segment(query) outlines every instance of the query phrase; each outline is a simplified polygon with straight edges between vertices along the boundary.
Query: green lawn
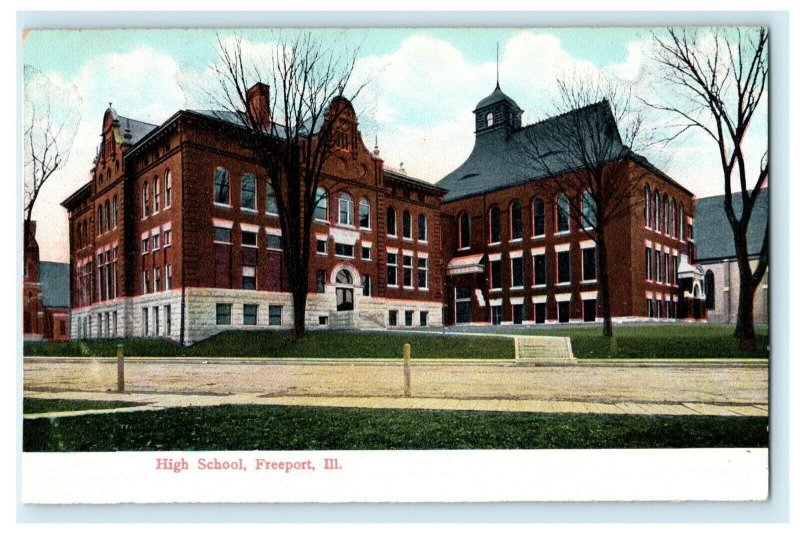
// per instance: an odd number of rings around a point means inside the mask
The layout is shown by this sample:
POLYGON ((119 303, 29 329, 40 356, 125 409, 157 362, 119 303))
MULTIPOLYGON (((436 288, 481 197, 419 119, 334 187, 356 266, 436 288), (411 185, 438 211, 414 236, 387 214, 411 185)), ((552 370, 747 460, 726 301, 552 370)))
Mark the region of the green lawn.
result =
MULTIPOLYGON (((223 356, 240 357, 401 358, 403 343, 411 343, 413 358, 514 358, 512 338, 403 333, 321 331, 309 332, 303 340, 297 341, 289 331, 233 331, 220 334, 189 347, 182 347, 171 341, 160 339, 127 339, 123 341, 127 356, 187 356, 208 357, 223 356)), ((706 325, 663 324, 648 326, 616 326, 613 340, 602 338, 600 327, 568 328, 522 328, 513 330, 516 335, 570 336, 574 353, 577 358, 764 358, 768 357, 768 330, 758 330, 758 347, 755 353, 740 353, 731 326, 706 325)), ((24 343, 24 355, 61 356, 114 356, 118 340, 90 340, 61 343, 24 343)))
POLYGON ((201 408, 180 408, 156 411, 24 420, 23 450, 28 452, 63 451, 245 450, 489 449, 761 447, 768 447, 768 417, 734 417, 538 414, 514 413, 258 406, 220 406, 201 408))
POLYGON ((119 401, 102 401, 59 399, 51 399, 29 398, 27 397, 23 399, 23 413, 28 414, 37 413, 60 412, 76 411, 96 409, 106 409, 135 406, 139 406, 143 405, 142 403, 119 401))

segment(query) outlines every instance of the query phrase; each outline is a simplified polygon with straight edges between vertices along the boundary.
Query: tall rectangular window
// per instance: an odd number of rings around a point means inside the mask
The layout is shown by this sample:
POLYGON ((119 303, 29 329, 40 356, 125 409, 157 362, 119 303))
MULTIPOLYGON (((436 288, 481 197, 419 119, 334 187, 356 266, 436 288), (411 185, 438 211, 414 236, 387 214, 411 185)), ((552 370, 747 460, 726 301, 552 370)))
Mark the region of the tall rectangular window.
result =
POLYGON ((427 220, 425 215, 421 214, 418 217, 418 223, 417 227, 418 231, 418 241, 423 242, 427 242, 428 237, 427 234, 427 220))
POLYGON ((661 254, 659 251, 655 251, 655 263, 656 279, 658 282, 662 282, 662 277, 661 258, 661 254))
POLYGON ((402 237, 405 239, 412 239, 412 218, 410 213, 404 209, 402 217, 402 237))
POLYGON ((361 259, 365 261, 371 261, 372 257, 371 256, 371 245, 366 245, 362 243, 361 248, 361 259))
POLYGON ((397 317, 398 311, 396 310, 389 310, 388 315, 388 325, 391 326, 397 326, 397 317))
POLYGON ((161 287, 161 283, 160 268, 156 267, 153 270, 153 287, 154 285, 153 291, 156 292, 160 291, 161 287))
POLYGON ((256 210, 256 181, 254 176, 250 174, 246 174, 242 177, 241 194, 241 209, 256 210))
POLYGON ((397 287, 397 253, 387 253, 387 285, 393 287, 397 287))
POLYGON ((544 254, 537 254, 533 256, 534 262, 534 285, 540 286, 541 285, 546 285, 547 282, 546 277, 546 263, 544 254))
POLYGON ((512 319, 514 324, 522 324, 525 315, 524 310, 524 304, 512 304, 512 319))
POLYGON ((522 205, 519 201, 515 201, 511 207, 511 239, 513 240, 522 239, 523 234, 522 223, 522 205))
POLYGON ((596 265, 595 248, 585 248, 582 250, 583 270, 583 281, 596 281, 596 265))
POLYGON ((366 274, 364 275, 363 276, 363 296, 371 296, 371 276, 366 274))
POLYGON ((143 336, 149 336, 149 323, 148 308, 144 307, 146 308, 142 308, 142 330, 143 336))
POLYGON ((491 305, 491 320, 493 325, 497 325, 501 324, 502 318, 502 306, 498 305, 491 305))
POLYGON ((413 256, 409 255, 403 255, 403 284, 405 288, 413 288, 413 256))
POLYGON ((215 182, 214 203, 225 205, 230 205, 229 198, 230 200, 229 191, 229 181, 228 172, 219 166, 215 171, 214 184, 215 182))
POLYGON ((242 289, 247 290, 256 290, 256 268, 253 266, 248 266, 246 265, 242 267, 242 289))
POLYGON ((171 244, 171 233, 172 233, 171 229, 165 229, 163 232, 163 247, 165 248, 170 246, 171 244))
POLYGON ((318 238, 316 241, 316 250, 317 254, 323 255, 327 255, 327 243, 328 243, 327 239, 322 239, 318 238))
POLYGON ((164 199, 165 208, 169 208, 171 206, 172 194, 172 177, 171 173, 168 169, 165 174, 164 180, 165 184, 164 190, 165 194, 164 199))
MULTIPOLYGON (((111 336, 113 337, 117 337, 118 335, 117 326, 118 316, 117 311, 113 311, 112 314, 112 329, 111 336)), ((64 323, 62 323, 63 327, 64 323)))
POLYGON ((535 303, 534 308, 535 317, 534 319, 536 324, 541 324, 545 323, 546 319, 546 303, 542 302, 543 303, 535 303))
POLYGON ((420 311, 419 314, 419 326, 423 327, 428 325, 428 312, 426 311, 420 311))
POLYGON ((562 193, 558 196, 557 203, 557 230, 559 233, 564 232, 568 232, 570 228, 569 220, 570 216, 570 210, 569 201, 566 195, 562 193))
POLYGON ((258 306, 254 304, 243 304, 243 325, 257 325, 257 314, 258 306))
POLYGON ((172 273, 171 264, 166 264, 164 267, 165 274, 164 275, 164 289, 169 291, 172 287, 172 273))
POLYGON ((145 270, 142 271, 142 294, 147 294, 149 290, 149 271, 145 269, 145 270))
POLYGON ((570 316, 570 301, 564 301, 562 302, 558 302, 558 321, 561 323, 565 323, 569 322, 570 316))
POLYGON ((533 202, 533 222, 534 236, 543 236, 545 233, 545 220, 544 203, 542 199, 537 197, 533 202))
POLYGON ((562 251, 557 254, 558 283, 567 283, 571 281, 570 251, 562 251))
POLYGON ((154 331, 154 335, 159 337, 160 333, 160 323, 159 308, 157 307, 153 307, 153 315, 154 331))
POLYGON ((405 321, 405 327, 409 327, 413 326, 413 311, 409 310, 404 311, 405 321))
POLYGON ((325 289, 326 271, 324 270, 317 270, 316 275, 316 293, 324 293, 325 289))
POLYGON ((427 258, 418 258, 417 262, 418 274, 418 289, 426 289, 428 286, 427 276, 428 274, 428 263, 427 258))
POLYGON ((157 177, 153 179, 153 214, 157 213, 160 209, 160 183, 157 177))
POLYGON ((231 304, 227 303, 216 303, 216 325, 231 325, 231 304))
POLYGON ((512 287, 519 288, 523 287, 524 283, 523 258, 521 257, 511 258, 512 287))
POLYGON ((502 264, 501 260, 497 260, 493 261, 490 261, 490 289, 498 289, 502 287, 502 264))
POLYGON ((652 251, 649 247, 645 247, 645 256, 646 276, 646 280, 653 280, 653 268, 652 251))
MULTIPOLYGON (((171 305, 165 305, 164 308, 165 336, 171 336, 171 320, 172 322, 171 313, 171 305)), ((115 325, 116 323, 116 314, 115 316, 115 325)), ((115 328, 116 330, 116 325, 115 328)))
POLYGON ((269 305, 269 326, 280 326, 282 323, 282 315, 283 307, 278 305, 269 305))

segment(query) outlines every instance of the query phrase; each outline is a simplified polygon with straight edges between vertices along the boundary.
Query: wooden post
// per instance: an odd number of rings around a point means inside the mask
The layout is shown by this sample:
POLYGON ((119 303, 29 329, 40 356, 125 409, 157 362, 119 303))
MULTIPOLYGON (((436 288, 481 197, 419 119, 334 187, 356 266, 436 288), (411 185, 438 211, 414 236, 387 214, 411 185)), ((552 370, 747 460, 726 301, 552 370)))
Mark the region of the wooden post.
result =
POLYGON ((403 347, 403 354, 404 376, 404 396, 407 397, 411 395, 411 373, 410 366, 411 350, 411 346, 409 343, 405 343, 403 347))
POLYGON ((117 358, 117 392, 123 392, 125 388, 124 383, 124 351, 123 344, 118 344, 117 347, 116 360, 117 358))

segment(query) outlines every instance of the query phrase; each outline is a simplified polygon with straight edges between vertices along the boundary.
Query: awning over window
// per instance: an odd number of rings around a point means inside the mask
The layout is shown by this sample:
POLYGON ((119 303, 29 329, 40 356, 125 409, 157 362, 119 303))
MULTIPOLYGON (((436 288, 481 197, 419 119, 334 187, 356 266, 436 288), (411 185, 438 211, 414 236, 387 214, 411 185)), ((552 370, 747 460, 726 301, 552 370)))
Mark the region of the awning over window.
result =
POLYGON ((448 264, 447 269, 447 275, 458 275, 484 272, 484 266, 482 262, 484 256, 482 253, 467 256, 453 258, 448 264))

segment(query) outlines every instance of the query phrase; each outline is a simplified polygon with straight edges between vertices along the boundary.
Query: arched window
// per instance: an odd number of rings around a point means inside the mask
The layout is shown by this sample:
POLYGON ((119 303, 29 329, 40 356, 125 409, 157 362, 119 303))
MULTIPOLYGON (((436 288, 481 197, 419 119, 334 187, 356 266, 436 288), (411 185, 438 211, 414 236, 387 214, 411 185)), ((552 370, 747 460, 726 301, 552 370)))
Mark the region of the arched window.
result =
MULTIPOLYGON (((278 215, 278 211, 277 202, 274 189, 271 184, 267 181, 266 188, 266 213, 269 215, 278 215)), ((327 200, 325 210, 327 215, 327 200)))
POLYGON ((241 193, 241 208, 245 209, 256 210, 256 182, 255 177, 251 174, 246 174, 242 176, 241 193))
POLYGON ((671 199, 665 195, 664 200, 665 222, 665 233, 668 237, 672 232, 672 227, 673 211, 672 209, 673 205, 671 199))
POLYGON ((96 231, 98 236, 102 234, 103 230, 102 229, 102 221, 103 217, 102 210, 102 205, 101 205, 97 207, 96 227, 96 231))
POLYGON ((489 212, 489 233, 490 243, 496 243, 500 242, 500 214, 499 209, 494 205, 489 212))
POLYGON ((668 233, 668 219, 667 214, 669 203, 669 196, 665 193, 663 194, 662 203, 661 216, 663 220, 659 222, 662 224, 661 228, 663 229, 664 233, 668 233))
POLYGON ((536 196, 533 201, 533 232, 534 236, 543 236, 545 233, 545 216, 544 203, 542 199, 536 196))
POLYGON ((568 232, 570 228, 569 219, 569 211, 570 213, 569 201, 567 197, 564 193, 558 195, 557 206, 557 232, 568 232))
POLYGON ((170 170, 166 170, 164 177, 164 204, 165 208, 171 207, 172 187, 172 179, 170 170))
POLYGON ((510 215, 511 237, 512 240, 521 239, 523 234, 522 225, 522 210, 521 203, 516 199, 511 206, 510 215))
POLYGON ((470 219, 468 213, 462 213, 459 220, 459 249, 465 249, 470 247, 470 219))
POLYGON ((348 194, 343 192, 339 195, 338 204, 338 223, 344 225, 353 225, 353 202, 352 197, 348 194))
POLYGON ((657 190, 654 197, 655 204, 654 208, 655 226, 655 230, 660 233, 661 229, 661 209, 660 196, 657 190))
POLYGON ((227 170, 221 167, 217 167, 215 171, 214 184, 215 182, 214 201, 215 203, 225 205, 230 205, 229 184, 229 178, 227 170))
POLYGON ((418 241, 425 242, 427 241, 427 220, 425 215, 421 214, 418 217, 418 241))
POLYGON ((587 229, 596 228, 597 221, 596 214, 596 205, 592 193, 588 190, 583 192, 581 201, 582 217, 582 223, 584 228, 587 229))
POLYGON ((318 187, 316 191, 315 206, 315 212, 314 216, 316 220, 321 221, 328 221, 328 195, 326 190, 322 187, 318 187))
POLYGON ((341 269, 337 274, 336 279, 336 283, 341 284, 353 285, 353 279, 351 273, 346 269, 341 269))
POLYGON ((359 206, 359 225, 361 228, 368 229, 371 227, 370 204, 368 199, 365 198, 360 201, 359 206))
POLYGON ((671 227, 671 235, 677 238, 679 229, 678 228, 678 215, 675 198, 671 198, 671 210, 672 216, 670 221, 671 227))
POLYGON ((492 127, 494 122, 493 119, 493 114, 491 113, 487 113, 486 118, 486 126, 488 127, 492 127))
POLYGON ((111 227, 111 212, 110 203, 107 199, 105 202, 104 217, 104 231, 110 231, 111 227))
POLYGON ((390 207, 387 210, 387 235, 392 236, 396 236, 396 214, 394 208, 390 207))
POLYGON ((680 238, 682 241, 685 240, 685 217, 684 206, 682 202, 679 205, 679 226, 680 238))
POLYGON ((714 273, 710 270, 705 273, 704 279, 705 285, 706 305, 706 309, 712 310, 715 309, 715 286, 714 273))
POLYGON ((112 224, 113 228, 116 228, 118 224, 118 217, 117 200, 117 196, 115 195, 112 199, 112 204, 111 202, 112 210, 112 224))
POLYGON ((651 195, 651 191, 648 183, 645 188, 645 225, 648 229, 652 227, 652 218, 651 195))
POLYGON ((403 231, 402 235, 404 239, 412 239, 412 218, 410 212, 404 209, 402 216, 403 217, 402 222, 402 231, 403 231))
POLYGON ((149 217, 149 212, 150 208, 149 203, 149 184, 145 181, 142 187, 142 214, 143 218, 149 217))
POLYGON ((160 182, 157 176, 153 178, 153 213, 157 213, 160 209, 160 182))

